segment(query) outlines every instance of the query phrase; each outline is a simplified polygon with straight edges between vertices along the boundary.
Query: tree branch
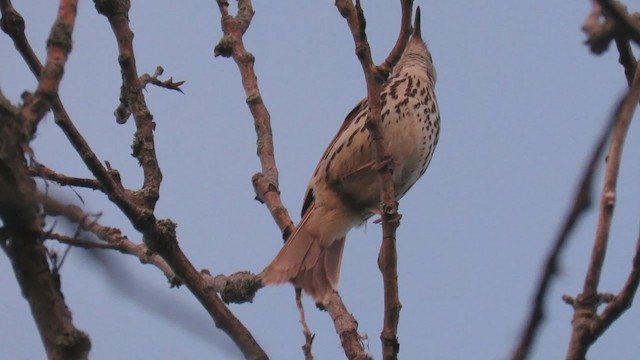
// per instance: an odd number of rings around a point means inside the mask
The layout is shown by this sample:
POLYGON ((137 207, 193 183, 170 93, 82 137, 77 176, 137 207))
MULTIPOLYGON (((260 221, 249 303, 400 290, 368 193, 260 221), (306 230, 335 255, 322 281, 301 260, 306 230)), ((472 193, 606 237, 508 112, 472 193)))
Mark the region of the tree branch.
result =
POLYGON ((120 65, 122 77, 121 98, 120 96, 121 106, 130 110, 135 120, 136 130, 132 147, 133 151, 132 155, 137 158, 143 170, 143 187, 132 194, 136 203, 144 204, 146 210, 153 211, 159 197, 159 189, 162 177, 155 150, 154 131, 156 127, 153 117, 147 105, 142 91, 143 87, 138 77, 133 42, 134 35, 130 27, 128 14, 130 6, 130 0, 94 0, 95 6, 98 12, 106 17, 110 24, 117 41, 119 54, 118 61, 120 65))
POLYGON ((29 174, 34 177, 39 177, 46 181, 53 181, 62 186, 70 186, 86 188, 94 190, 98 190, 104 192, 104 188, 101 183, 94 179, 71 177, 57 172, 41 164, 35 163, 29 167, 29 174))
POLYGON ((180 280, 166 262, 159 256, 151 252, 145 244, 137 244, 129 240, 127 236, 123 235, 120 229, 101 225, 94 216, 87 215, 78 206, 63 204, 43 194, 38 194, 38 199, 47 214, 51 216, 62 216, 66 218, 70 221, 79 225, 80 229, 88 231, 94 234, 105 243, 99 243, 92 241, 85 241, 84 239, 53 236, 49 238, 68 244, 85 248, 113 249, 136 257, 144 264, 151 264, 155 266, 164 273, 170 284, 176 286, 181 284, 180 280))
POLYGON ((400 0, 402 14, 400 31, 397 39, 395 45, 383 63, 378 66, 382 72, 389 74, 400 59, 405 49, 409 38, 412 32, 412 18, 413 0, 400 0))
MULTIPOLYGON (((29 304, 49 359, 87 359, 91 344, 89 336, 73 325, 71 313, 66 305, 60 287, 60 278, 58 272, 50 270, 46 248, 42 245, 43 223, 35 197, 36 185, 29 175, 25 159, 25 152, 30 154, 29 141, 36 129, 39 121, 49 107, 48 102, 56 96, 66 60, 71 47, 71 34, 75 20, 77 1, 69 0, 61 0, 58 15, 47 44, 47 63, 41 76, 35 96, 19 110, 15 108, 0 93, 0 178, 0 217, 4 226, 0 229, 0 245, 11 261, 15 275, 23 295, 29 304)), ((8 0, 1 0, 0 6, 3 16, 1 23, 4 31, 19 32, 24 29, 24 23, 8 0)))
POLYGON ((382 85, 389 71, 389 66, 397 62, 405 48, 409 36, 408 31, 412 14, 412 1, 401 1, 403 14, 401 31, 395 46, 385 62, 380 66, 374 66, 369 45, 366 34, 366 22, 360 1, 356 0, 355 6, 351 0, 336 0, 335 4, 342 16, 346 19, 352 34, 356 49, 356 54, 363 69, 367 86, 367 95, 369 110, 366 126, 373 140, 374 157, 379 173, 379 181, 381 189, 381 214, 383 238, 378 260, 379 266, 382 273, 385 294, 384 299, 384 322, 381 337, 384 359, 396 359, 399 349, 399 344, 397 338, 397 330, 401 305, 399 299, 397 272, 396 230, 399 225, 398 203, 396 197, 392 179, 393 169, 382 130, 380 94, 382 85))
POLYGON ((571 234, 580 218, 591 205, 591 195, 595 174, 599 160, 604 152, 608 140, 615 125, 618 121, 617 112, 610 118, 595 144, 583 173, 569 212, 546 258, 544 270, 537 286, 533 300, 532 308, 522 332, 520 340, 509 359, 524 360, 529 356, 532 346, 540 326, 544 318, 544 305, 551 282, 557 273, 561 254, 571 234))
POLYGON ((594 323, 592 327, 593 336, 597 338, 605 332, 613 322, 619 318, 625 311, 631 307, 632 301, 637 291, 640 281, 640 236, 636 243, 636 249, 632 264, 632 268, 623 288, 609 303, 600 315, 594 319, 594 323))
POLYGON ((224 35, 213 51, 215 56, 232 57, 239 69, 246 96, 246 101, 253 117, 257 138, 257 152, 261 165, 261 172, 254 175, 252 181, 256 195, 256 200, 265 203, 285 239, 292 233, 295 227, 280 197, 277 163, 274 156, 274 147, 271 126, 270 115, 261 96, 254 68, 255 57, 244 48, 243 35, 250 25, 254 13, 251 0, 238 0, 238 11, 235 17, 229 14, 228 8, 229 4, 227 0, 217 0, 218 7, 221 14, 221 24, 224 35))
MULTIPOLYGON (((139 214, 135 206, 125 195, 131 191, 125 189, 114 172, 106 168, 77 129, 71 120, 57 93, 52 96, 50 105, 53 111, 56 123, 64 133, 87 167, 102 185, 106 194, 129 218, 139 219, 144 216, 139 214)), ((0 10, 2 14, 2 30, 10 36, 16 48, 31 70, 37 79, 44 68, 33 51, 24 33, 24 20, 11 4, 9 0, 0 0, 0 10)))
POLYGON ((329 302, 326 306, 326 309, 329 313, 334 323, 334 326, 339 337, 344 351, 348 359, 353 360, 369 360, 374 359, 365 350, 362 339, 358 332, 358 324, 356 320, 343 303, 339 294, 336 290, 331 296, 329 302))
POLYGON ((585 280, 582 293, 572 302, 574 313, 571 339, 567 356, 568 359, 581 359, 585 357, 589 348, 596 340, 601 333, 597 335, 593 332, 594 319, 598 318, 597 309, 603 300, 598 291, 598 287, 607 247, 610 229, 616 198, 616 187, 623 147, 627 132, 637 105, 640 100, 640 67, 637 67, 631 88, 620 105, 615 115, 616 124, 613 130, 607 161, 605 177, 600 206, 600 214, 591 259, 585 280))
POLYGON ((627 37, 633 40, 636 44, 640 45, 640 28, 639 24, 640 20, 637 16, 633 19, 629 17, 625 6, 618 1, 604 0, 596 0, 606 15, 611 17, 617 27, 616 31, 623 33, 627 37))

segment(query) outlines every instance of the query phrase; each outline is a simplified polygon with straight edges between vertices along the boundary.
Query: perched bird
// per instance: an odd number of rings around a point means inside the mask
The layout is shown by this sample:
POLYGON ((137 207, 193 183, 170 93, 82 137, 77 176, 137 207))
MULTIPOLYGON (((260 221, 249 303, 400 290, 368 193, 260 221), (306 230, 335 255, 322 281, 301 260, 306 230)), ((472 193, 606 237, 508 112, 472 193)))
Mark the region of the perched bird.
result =
MULTIPOLYGON (((380 203, 380 186, 375 168, 371 136, 365 126, 368 113, 368 102, 365 98, 349 113, 334 139, 324 153, 310 181, 302 209, 302 220, 272 262, 262 273, 265 286, 291 281, 295 287, 303 289, 320 304, 327 304, 333 291, 337 290, 345 238, 351 228, 364 224, 376 211, 380 203)), ((439 137, 440 117, 434 90, 436 75, 431 56, 421 36, 420 23, 420 9, 418 7, 413 32, 401 57, 381 91, 382 119, 385 140, 393 162, 393 180, 396 196, 399 200, 425 172, 430 162, 439 137)))

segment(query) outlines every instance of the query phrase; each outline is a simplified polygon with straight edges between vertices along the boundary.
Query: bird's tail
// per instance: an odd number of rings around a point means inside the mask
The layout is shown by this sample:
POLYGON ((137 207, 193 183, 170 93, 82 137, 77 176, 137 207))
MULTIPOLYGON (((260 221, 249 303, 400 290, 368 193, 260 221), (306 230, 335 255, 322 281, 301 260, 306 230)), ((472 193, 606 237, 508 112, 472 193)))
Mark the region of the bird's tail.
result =
POLYGON ((327 304, 332 293, 337 290, 345 239, 344 234, 336 234, 328 233, 318 226, 318 214, 313 214, 318 210, 313 206, 305 215, 295 232, 291 235, 275 258, 262 273, 262 282, 266 285, 276 285, 290 280, 295 287, 303 289, 315 299, 319 304, 327 304))

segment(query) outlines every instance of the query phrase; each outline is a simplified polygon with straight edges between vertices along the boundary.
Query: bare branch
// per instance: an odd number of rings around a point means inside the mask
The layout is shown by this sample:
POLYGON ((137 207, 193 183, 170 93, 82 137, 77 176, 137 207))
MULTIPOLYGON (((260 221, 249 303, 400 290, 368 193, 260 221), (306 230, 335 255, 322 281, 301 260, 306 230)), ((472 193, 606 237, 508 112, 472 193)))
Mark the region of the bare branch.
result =
POLYGON ((412 31, 411 27, 413 3, 413 0, 400 0, 402 11, 401 26, 397 41, 395 45, 383 63, 378 66, 383 73, 390 73, 401 57, 412 31))
POLYGON ((235 17, 229 14, 228 9, 229 3, 225 0, 216 0, 221 14, 221 23, 224 36, 216 46, 214 52, 215 56, 232 57, 239 68, 246 97, 246 101, 253 117, 257 138, 257 152, 261 165, 261 172, 254 175, 252 181, 256 194, 256 200, 265 203, 285 239, 294 231, 294 225, 280 197, 278 169, 274 155, 274 148, 270 116, 259 90, 257 79, 254 68, 255 57, 244 48, 243 35, 250 25, 254 13, 251 0, 238 0, 238 12, 235 17))
POLYGON ((240 304, 248 302, 252 302, 257 291, 263 287, 261 276, 247 271, 241 271, 228 276, 222 275, 212 276, 208 270, 204 269, 201 274, 206 282, 208 287, 220 295, 222 299, 226 304, 233 303, 240 304))
POLYGON ((607 141, 618 119, 616 111, 606 124, 594 146, 587 165, 584 170, 570 209, 560 230, 547 256, 543 273, 536 288, 532 309, 529 315, 518 344, 510 358, 514 360, 524 360, 529 356, 532 346, 540 326, 544 318, 544 305, 551 282, 557 273, 561 254, 568 240, 578 221, 591 204, 591 195, 595 174, 599 160, 604 152, 607 141))
POLYGON ((97 242, 95 241, 76 236, 72 236, 64 235, 58 233, 50 232, 46 237, 46 239, 55 240, 61 243, 86 249, 116 249, 115 244, 97 242))
POLYGON ((628 85, 631 86, 636 67, 637 67, 637 62, 634 55, 632 50, 631 45, 628 39, 617 36, 616 35, 615 40, 619 55, 619 62, 623 67, 625 71, 625 75, 627 79, 628 85))
POLYGON ((14 43, 14 45, 25 61, 36 78, 40 76, 42 66, 40 62, 28 41, 25 34, 25 23, 23 18, 13 6, 10 0, 0 0, 0 11, 2 14, 2 18, 0 21, 0 28, 11 38, 14 43))
MULTIPOLYGON (((88 335, 75 327, 61 291, 59 274, 49 268, 46 248, 42 245, 43 223, 35 197, 36 185, 29 175, 25 160, 25 154, 30 152, 29 141, 36 129, 39 121, 48 109, 48 104, 56 96, 66 60, 71 47, 71 34, 75 20, 77 1, 61 0, 58 15, 47 44, 47 63, 39 79, 38 89, 33 98, 19 110, 15 108, 0 94, 0 166, 0 217, 4 226, 0 230, 0 245, 11 261, 15 275, 24 297, 28 302, 49 359, 87 359, 91 344, 88 335)), ((14 35, 22 32, 22 45, 27 44, 23 34, 24 22, 8 0, 2 0, 0 6, 3 17, 1 23, 4 31, 14 35)))
MULTIPOLYGON (((109 197, 129 218, 138 219, 144 217, 126 197, 126 191, 116 176, 105 167, 75 126, 71 120, 58 95, 54 94, 51 100, 51 105, 55 118, 56 123, 64 133, 87 167, 104 187, 104 191, 109 197)), ((12 38, 14 45, 37 78, 44 68, 33 51, 24 33, 24 20, 11 4, 9 0, 1 0, 0 7, 3 16, 2 29, 12 38)))
POLYGON ((305 356, 305 360, 313 360, 314 358, 312 354, 312 346, 315 335, 311 331, 306 321, 304 307, 302 301, 302 291, 300 288, 296 288, 296 304, 299 311, 300 317, 300 322, 303 327, 303 334, 305 338, 305 343, 302 347, 303 352, 305 356))
POLYGON ((132 147, 133 151, 132 155, 137 158, 143 170, 143 185, 140 190, 132 194, 136 203, 144 204, 145 208, 150 211, 154 209, 159 196, 159 189, 162 179, 162 175, 158 162, 155 149, 154 132, 156 125, 146 102, 138 76, 133 45, 133 39, 134 35, 129 25, 129 19, 128 14, 131 3, 127 0, 94 0, 97 11, 107 18, 117 40, 119 54, 118 61, 120 65, 122 77, 121 98, 120 96, 121 105, 129 109, 133 115, 137 129, 134 138, 132 147))
POLYGON ((627 132, 637 105, 640 100, 640 66, 636 70, 632 86, 617 110, 615 116, 616 120, 611 139, 611 143, 607 159, 606 171, 600 206, 600 214, 591 258, 582 293, 573 301, 574 313, 571 341, 569 347, 567 358, 572 359, 580 359, 585 357, 589 348, 596 340, 601 333, 597 334, 593 332, 594 321, 597 317, 597 309, 601 302, 601 297, 598 291, 598 287, 607 247, 610 229, 616 198, 616 187, 623 147, 627 132))
POLYGON ((621 3, 617 1, 607 0, 596 0, 602 9, 602 11, 614 21, 617 28, 616 31, 620 31, 624 36, 633 40, 636 44, 640 45, 640 17, 634 16, 633 18, 629 17, 625 6, 621 3))
POLYGON ((45 64, 38 76, 39 80, 38 87, 33 96, 28 98, 21 110, 21 116, 26 125, 26 129, 31 136, 35 133, 38 123, 44 116, 49 109, 49 104, 57 95, 58 90, 64 71, 64 67, 72 47, 72 41, 71 36, 75 22, 77 7, 77 1, 61 1, 58 16, 52 28, 47 43, 47 59, 45 64))
POLYGON ((180 87, 182 85, 187 81, 180 81, 174 82, 172 77, 167 80, 162 81, 158 78, 164 73, 164 69, 159 65, 153 75, 145 74, 141 75, 139 80, 142 88, 145 89, 146 85, 150 83, 159 87, 166 88, 166 89, 179 91, 180 93, 184 93, 180 87))
POLYGON ((359 1, 354 4, 349 0, 336 0, 336 6, 342 16, 346 19, 352 34, 356 49, 356 54, 364 71, 367 87, 367 98, 369 109, 366 127, 371 135, 375 157, 376 165, 379 170, 379 179, 381 195, 381 213, 383 238, 378 260, 379 267, 382 272, 385 296, 384 321, 381 337, 384 359, 396 359, 399 349, 399 344, 397 338, 397 330, 401 305, 399 299, 397 273, 396 230, 399 225, 398 203, 396 197, 392 179, 393 167, 386 145, 382 128, 380 93, 382 84, 388 73, 388 66, 397 61, 404 50, 408 38, 407 29, 411 26, 406 23, 407 19, 411 20, 412 1, 401 1, 403 13, 403 25, 396 45, 387 59, 382 66, 374 66, 369 45, 365 31, 366 25, 362 8, 359 1))
POLYGON ((357 331, 358 327, 358 323, 351 313, 346 308, 338 292, 334 292, 331 296, 329 303, 326 305, 326 309, 329 313, 334 323, 334 326, 339 336, 344 352, 348 359, 353 360, 370 360, 374 358, 365 351, 362 341, 362 338, 357 331))
POLYGON ((101 183, 94 179, 71 177, 57 172, 41 164, 35 163, 30 166, 29 170, 30 176, 39 177, 45 180, 53 181, 63 186, 72 186, 86 188, 94 190, 104 191, 104 188, 101 183))
POLYGON ((623 288, 618 294, 614 296, 599 317, 595 318, 594 323, 592 328, 593 336, 597 338, 608 329, 610 325, 622 315, 625 311, 631 307, 632 301, 637 291, 640 281, 640 236, 636 243, 636 249, 632 264, 632 268, 623 288))
POLYGON ((79 207, 72 205, 65 205, 43 194, 39 194, 38 199, 43 205, 45 211, 48 215, 55 216, 62 216, 79 225, 80 229, 88 231, 94 234, 105 243, 98 243, 94 241, 82 239, 75 237, 71 239, 64 237, 50 236, 50 238, 68 244, 85 248, 91 248, 110 249, 117 250, 123 253, 135 256, 144 264, 152 264, 164 273, 171 285, 178 285, 182 282, 174 273, 167 263, 159 256, 151 252, 145 244, 137 244, 129 240, 119 229, 102 225, 97 220, 96 216, 92 216, 85 213, 79 207))

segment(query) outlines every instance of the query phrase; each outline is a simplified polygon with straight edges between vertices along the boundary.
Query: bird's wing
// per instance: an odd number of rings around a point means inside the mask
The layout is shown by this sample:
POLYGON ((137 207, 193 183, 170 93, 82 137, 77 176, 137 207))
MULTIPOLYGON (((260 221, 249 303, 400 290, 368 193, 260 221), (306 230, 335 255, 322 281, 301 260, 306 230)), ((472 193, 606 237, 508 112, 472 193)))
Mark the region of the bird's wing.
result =
MULTIPOLYGON (((329 145, 326 149, 321 158, 324 159, 330 151, 336 142, 341 133, 351 124, 362 109, 368 107, 368 101, 366 98, 362 100, 349 112, 340 128, 329 145)), ((301 213, 301 216, 304 217, 306 213, 314 202, 315 197, 313 189, 310 185, 306 191, 301 213)), ((322 160, 320 160, 314 172, 314 177, 319 170, 319 166, 322 164, 322 160)))

